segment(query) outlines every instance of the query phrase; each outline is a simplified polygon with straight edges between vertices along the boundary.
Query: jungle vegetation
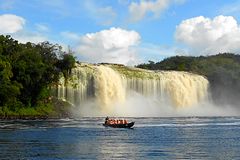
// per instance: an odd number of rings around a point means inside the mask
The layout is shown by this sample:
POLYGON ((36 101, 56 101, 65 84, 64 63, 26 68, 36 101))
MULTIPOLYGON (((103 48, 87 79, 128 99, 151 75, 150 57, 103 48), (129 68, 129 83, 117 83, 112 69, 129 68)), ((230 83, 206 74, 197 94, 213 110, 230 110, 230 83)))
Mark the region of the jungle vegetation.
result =
POLYGON ((61 73, 67 78, 68 75, 73 67, 75 63, 75 59, 73 55, 62 51, 61 46, 48 42, 44 42, 37 44, 31 43, 29 42, 25 44, 20 43, 9 36, 0 35, 0 117, 17 116, 21 116, 44 115, 53 114, 54 110, 53 104, 54 98, 51 97, 50 92, 50 86, 56 84, 58 81, 61 73))

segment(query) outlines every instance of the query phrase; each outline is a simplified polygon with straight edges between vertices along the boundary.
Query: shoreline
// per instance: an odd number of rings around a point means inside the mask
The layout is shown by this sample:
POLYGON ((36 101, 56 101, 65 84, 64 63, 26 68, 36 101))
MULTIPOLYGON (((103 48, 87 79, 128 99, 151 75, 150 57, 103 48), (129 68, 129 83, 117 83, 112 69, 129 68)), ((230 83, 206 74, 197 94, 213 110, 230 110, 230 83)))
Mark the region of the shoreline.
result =
POLYGON ((23 111, 15 111, 9 110, 0 112, 0 120, 41 120, 56 119, 71 118, 72 116, 72 111, 71 113, 72 107, 69 103, 56 98, 53 98, 51 102, 39 107, 40 108, 29 107, 23 108, 22 107, 23 111))
POLYGON ((72 118, 69 116, 51 116, 45 115, 47 116, 0 116, 0 120, 46 120, 53 119, 57 119, 72 118))

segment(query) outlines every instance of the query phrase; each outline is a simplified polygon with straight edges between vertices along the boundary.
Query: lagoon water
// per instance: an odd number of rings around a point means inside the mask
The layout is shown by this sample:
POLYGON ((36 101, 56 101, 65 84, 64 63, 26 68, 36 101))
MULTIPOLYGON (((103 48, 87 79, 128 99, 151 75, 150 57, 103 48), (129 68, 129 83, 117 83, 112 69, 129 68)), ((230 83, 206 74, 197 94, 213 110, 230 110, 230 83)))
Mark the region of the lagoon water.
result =
POLYGON ((62 159, 205 159, 218 159, 222 160, 231 159, 240 159, 240 117, 195 117, 173 118, 128 118, 136 123, 133 129, 123 129, 104 127, 101 124, 105 118, 87 118, 73 119, 51 120, 38 120, 34 121, 14 120, 0 120, 0 159, 43 159, 47 160, 62 159))

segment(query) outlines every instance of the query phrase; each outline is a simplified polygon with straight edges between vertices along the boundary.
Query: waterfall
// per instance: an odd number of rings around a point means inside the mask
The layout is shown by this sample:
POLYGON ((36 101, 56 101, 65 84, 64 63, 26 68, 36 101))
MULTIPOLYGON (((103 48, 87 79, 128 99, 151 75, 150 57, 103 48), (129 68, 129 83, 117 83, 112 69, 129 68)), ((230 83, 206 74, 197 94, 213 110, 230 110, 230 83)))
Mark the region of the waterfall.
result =
POLYGON ((82 63, 76 64, 76 68, 73 69, 67 84, 63 76, 59 81, 58 87, 55 88, 55 93, 58 98, 65 100, 80 108, 89 102, 93 102, 97 108, 103 112, 111 113, 114 108, 113 106, 117 104, 123 105, 132 95, 134 93, 141 95, 144 97, 151 98, 155 101, 157 101, 159 105, 163 105, 168 104, 176 108, 181 108, 190 107, 201 103, 208 100, 208 81, 205 77, 191 73, 174 71, 151 71, 118 65, 109 64, 101 65, 96 65, 82 63))
POLYGON ((192 74, 185 72, 169 71, 167 71, 163 72, 156 73, 157 77, 158 76, 156 79, 150 79, 130 78, 132 79, 126 78, 126 81, 128 90, 133 90, 140 93, 145 96, 151 97, 155 97, 160 99, 169 98, 173 106, 180 107, 188 107, 199 103, 204 100, 208 99, 208 82, 204 77, 197 75, 192 74))
MULTIPOLYGON (((112 69, 108 67, 103 66, 100 66, 96 67, 96 74, 94 75, 95 83, 94 88, 96 92, 95 91, 96 94, 95 95, 99 105, 104 107, 106 107, 105 108, 110 106, 111 104, 115 103, 119 103, 124 102, 125 98, 125 92, 122 80, 120 75, 112 69)), ((108 108, 108 110, 111 110, 111 108, 108 108)))

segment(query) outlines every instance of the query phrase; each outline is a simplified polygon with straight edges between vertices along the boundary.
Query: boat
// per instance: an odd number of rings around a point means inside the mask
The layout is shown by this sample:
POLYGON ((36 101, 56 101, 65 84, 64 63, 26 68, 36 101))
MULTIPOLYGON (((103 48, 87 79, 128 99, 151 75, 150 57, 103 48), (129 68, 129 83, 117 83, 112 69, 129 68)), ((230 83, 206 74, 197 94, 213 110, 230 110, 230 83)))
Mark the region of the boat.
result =
POLYGON ((107 127, 120 128, 132 128, 135 122, 129 122, 131 123, 121 124, 110 124, 104 123, 103 126, 107 127))
POLYGON ((108 116, 105 120, 104 124, 102 125, 106 127, 121 128, 132 128, 135 122, 131 122, 129 123, 125 120, 121 120, 109 119, 108 116))

